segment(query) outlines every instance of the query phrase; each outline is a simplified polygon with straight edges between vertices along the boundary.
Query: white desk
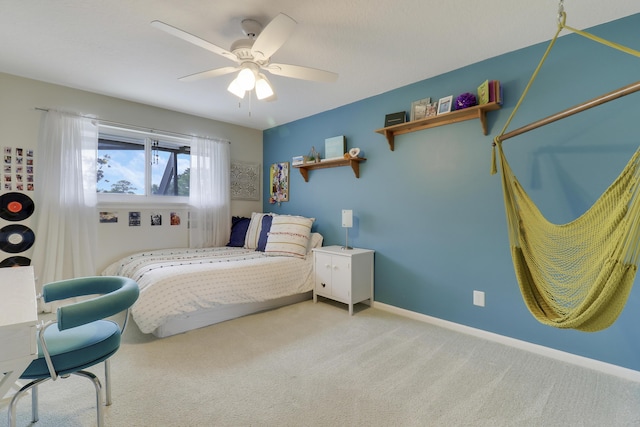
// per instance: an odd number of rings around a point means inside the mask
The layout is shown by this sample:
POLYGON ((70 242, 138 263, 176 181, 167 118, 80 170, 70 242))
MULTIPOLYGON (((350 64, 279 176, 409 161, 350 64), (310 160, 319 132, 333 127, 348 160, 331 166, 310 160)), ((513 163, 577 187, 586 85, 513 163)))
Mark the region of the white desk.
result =
POLYGON ((37 314, 37 306, 33 268, 30 265, 26 267, 14 267, 0 268, 0 399, 2 399, 24 371, 32 360, 37 357, 36 327, 38 319, 37 314))

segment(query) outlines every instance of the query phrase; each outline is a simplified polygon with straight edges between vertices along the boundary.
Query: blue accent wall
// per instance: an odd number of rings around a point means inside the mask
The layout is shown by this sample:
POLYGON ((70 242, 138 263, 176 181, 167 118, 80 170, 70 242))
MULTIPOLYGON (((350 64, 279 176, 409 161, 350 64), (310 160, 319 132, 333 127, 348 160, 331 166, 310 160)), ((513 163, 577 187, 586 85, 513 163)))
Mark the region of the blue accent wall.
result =
MULTIPOLYGON (((543 43, 468 66, 452 72, 264 131, 264 182, 269 183, 269 165, 307 154, 313 145, 323 154, 325 138, 345 134, 348 148, 359 147, 367 160, 360 165, 360 179, 356 179, 350 167, 310 170, 307 184, 297 169, 290 170, 290 201, 277 205, 268 204, 268 185, 265 184, 264 211, 285 214, 297 214, 316 218, 314 229, 325 236, 324 245, 344 244, 345 235, 341 225, 341 209, 353 209, 355 226, 348 232, 351 246, 375 249, 375 301, 635 370, 640 370, 640 289, 636 284, 622 313, 613 327, 594 333, 557 329, 537 323, 524 305, 515 276, 510 255, 500 175, 490 175, 491 141, 502 129, 548 44, 543 43), (479 119, 396 136, 395 151, 391 152, 384 136, 373 131, 383 127, 385 114, 410 109, 411 102, 426 97, 437 98, 474 91, 485 79, 500 79, 504 89, 504 108, 488 114, 489 136, 483 135, 479 119), (486 307, 473 306, 473 289, 486 292, 486 307)), ((560 223, 571 221, 584 212, 616 178, 640 143, 640 92, 606 104, 504 142, 507 159, 526 190, 549 221, 560 223)), ((640 59, 568 32, 557 42, 509 129, 513 129, 639 80, 640 59)), ((592 33, 640 51, 640 14, 590 29, 592 33)))

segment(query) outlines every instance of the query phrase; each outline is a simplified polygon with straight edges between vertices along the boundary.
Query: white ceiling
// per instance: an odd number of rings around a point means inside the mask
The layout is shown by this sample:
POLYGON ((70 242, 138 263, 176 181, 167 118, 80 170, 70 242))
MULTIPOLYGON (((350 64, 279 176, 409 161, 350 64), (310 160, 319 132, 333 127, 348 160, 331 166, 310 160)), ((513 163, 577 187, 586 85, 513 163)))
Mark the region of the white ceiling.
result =
MULTIPOLYGON (((213 0, 0 0, 0 72, 31 78, 258 129, 265 129, 337 107, 456 69, 479 61, 551 39, 557 27, 558 0, 321 0, 213 0), (285 13, 299 22, 294 33, 272 58, 274 62, 307 66, 336 72, 340 75, 336 83, 317 83, 269 75, 279 99, 270 103, 244 99, 240 104, 226 89, 234 74, 189 83, 181 82, 176 78, 214 68, 234 65, 231 61, 153 28, 149 22, 159 19, 229 50, 233 41, 244 37, 240 25, 241 19, 252 18, 266 24, 280 12, 285 13)), ((640 12, 640 0, 566 0, 567 24, 577 28, 585 28, 640 12)))

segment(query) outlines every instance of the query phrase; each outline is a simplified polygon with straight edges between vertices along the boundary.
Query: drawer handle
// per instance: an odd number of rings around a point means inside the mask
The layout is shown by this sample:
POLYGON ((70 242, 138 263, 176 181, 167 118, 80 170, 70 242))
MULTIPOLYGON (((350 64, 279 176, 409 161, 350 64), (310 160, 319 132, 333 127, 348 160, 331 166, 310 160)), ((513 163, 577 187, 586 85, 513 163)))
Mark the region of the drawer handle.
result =
POLYGON ((323 288, 327 286, 326 285, 325 283, 321 283, 321 285, 323 288))

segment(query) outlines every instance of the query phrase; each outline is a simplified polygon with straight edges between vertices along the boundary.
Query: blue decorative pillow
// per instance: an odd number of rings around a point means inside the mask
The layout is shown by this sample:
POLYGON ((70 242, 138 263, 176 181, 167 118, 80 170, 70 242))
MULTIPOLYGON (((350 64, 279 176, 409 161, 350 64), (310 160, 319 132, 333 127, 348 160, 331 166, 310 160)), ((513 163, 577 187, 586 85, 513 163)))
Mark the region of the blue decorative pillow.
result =
POLYGON ((262 226, 260 231, 260 235, 257 246, 256 250, 264 252, 268 239, 268 234, 271 228, 273 217, 272 215, 265 215, 262 219, 262 226))
POLYGON ((226 246, 233 247, 243 247, 245 243, 245 239, 248 228, 250 222, 250 218, 244 217, 238 217, 234 216, 232 219, 232 223, 230 241, 226 246))

